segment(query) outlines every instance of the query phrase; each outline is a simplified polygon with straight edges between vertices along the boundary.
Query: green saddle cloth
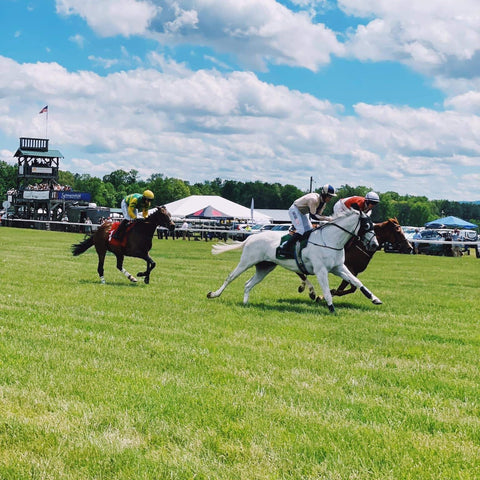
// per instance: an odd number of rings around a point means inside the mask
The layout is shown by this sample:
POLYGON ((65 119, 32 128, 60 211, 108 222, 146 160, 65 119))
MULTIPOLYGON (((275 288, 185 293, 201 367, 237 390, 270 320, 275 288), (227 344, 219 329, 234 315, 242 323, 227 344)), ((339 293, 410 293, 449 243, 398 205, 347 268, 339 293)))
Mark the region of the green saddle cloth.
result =
POLYGON ((309 234, 304 238, 296 242, 290 246, 287 251, 280 250, 280 246, 284 243, 288 241, 291 236, 292 235, 288 234, 281 237, 280 243, 276 250, 276 259, 295 259, 295 249, 297 248, 297 244, 299 244, 299 248, 297 252, 300 253, 303 248, 307 245, 309 234))

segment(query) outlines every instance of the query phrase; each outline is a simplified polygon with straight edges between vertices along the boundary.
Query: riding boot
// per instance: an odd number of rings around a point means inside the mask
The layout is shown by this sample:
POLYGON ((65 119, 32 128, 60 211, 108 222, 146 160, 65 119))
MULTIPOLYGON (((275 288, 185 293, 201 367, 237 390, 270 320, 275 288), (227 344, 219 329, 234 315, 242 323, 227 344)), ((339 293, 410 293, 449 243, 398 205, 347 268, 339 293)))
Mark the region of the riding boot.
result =
POLYGON ((303 235, 295 232, 293 235, 290 235, 290 238, 279 246, 277 252, 279 255, 287 257, 292 257, 293 247, 297 240, 300 240, 303 236, 303 235))
POLYGON ((125 219, 125 220, 122 221, 116 230, 112 238, 117 239, 115 240, 121 241, 128 225, 129 223, 129 221, 125 219))

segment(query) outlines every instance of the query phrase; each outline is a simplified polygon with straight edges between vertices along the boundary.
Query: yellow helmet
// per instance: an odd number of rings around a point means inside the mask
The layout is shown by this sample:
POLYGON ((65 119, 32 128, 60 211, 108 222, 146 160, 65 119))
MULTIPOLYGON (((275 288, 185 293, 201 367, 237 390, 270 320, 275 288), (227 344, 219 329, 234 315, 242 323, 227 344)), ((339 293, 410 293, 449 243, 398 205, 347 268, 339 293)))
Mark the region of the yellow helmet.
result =
POLYGON ((143 193, 143 197, 147 198, 148 199, 152 200, 154 199, 154 195, 152 191, 150 190, 145 190, 143 193))

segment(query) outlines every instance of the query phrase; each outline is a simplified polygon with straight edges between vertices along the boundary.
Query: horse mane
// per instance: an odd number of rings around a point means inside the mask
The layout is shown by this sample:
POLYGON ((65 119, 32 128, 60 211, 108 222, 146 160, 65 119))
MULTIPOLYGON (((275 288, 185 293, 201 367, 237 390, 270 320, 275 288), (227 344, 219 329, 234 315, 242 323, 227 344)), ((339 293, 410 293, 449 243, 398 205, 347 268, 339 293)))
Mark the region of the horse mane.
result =
MULTIPOLYGON (((171 221, 171 216, 167 209, 163 206, 156 206, 154 212, 150 213, 148 217, 143 220, 147 223, 158 222, 158 217, 164 216, 164 217, 170 221, 171 221)), ((167 222, 162 222, 165 223, 167 222)))
POLYGON ((340 212, 334 216, 333 217, 331 220, 326 223, 326 224, 336 222, 334 221, 338 220, 354 215, 354 214, 360 216, 360 213, 362 212, 355 210, 351 210, 349 211, 344 211, 340 212))
POLYGON ((388 224, 399 225, 399 223, 396 217, 392 217, 385 221, 373 224, 376 226, 381 227, 387 226, 386 225, 388 224))

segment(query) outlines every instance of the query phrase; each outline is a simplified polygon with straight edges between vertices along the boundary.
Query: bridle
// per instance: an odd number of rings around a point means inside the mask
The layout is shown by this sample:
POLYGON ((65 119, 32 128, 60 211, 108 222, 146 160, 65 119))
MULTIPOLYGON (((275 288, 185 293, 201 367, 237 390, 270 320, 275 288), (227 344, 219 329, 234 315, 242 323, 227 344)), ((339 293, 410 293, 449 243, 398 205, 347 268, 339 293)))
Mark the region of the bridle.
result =
MULTIPOLYGON (((357 224, 352 232, 343 227, 344 226, 339 225, 333 221, 325 224, 320 227, 319 226, 319 230, 325 229, 325 227, 330 226, 334 226, 348 234, 351 238, 355 238, 360 241, 361 236, 355 233, 359 223, 361 224, 362 220, 367 218, 359 216, 357 224)), ((337 251, 342 251, 344 248, 344 246, 340 248, 333 247, 325 244, 319 244, 314 242, 309 238, 307 243, 324 248, 331 249, 337 251)), ((371 229, 365 230, 364 234, 369 231, 373 230, 373 225, 370 221, 371 229)), ((362 229, 360 225, 359 234, 362 229)))

